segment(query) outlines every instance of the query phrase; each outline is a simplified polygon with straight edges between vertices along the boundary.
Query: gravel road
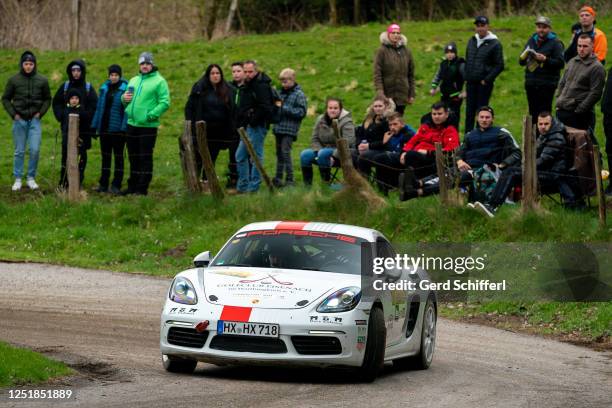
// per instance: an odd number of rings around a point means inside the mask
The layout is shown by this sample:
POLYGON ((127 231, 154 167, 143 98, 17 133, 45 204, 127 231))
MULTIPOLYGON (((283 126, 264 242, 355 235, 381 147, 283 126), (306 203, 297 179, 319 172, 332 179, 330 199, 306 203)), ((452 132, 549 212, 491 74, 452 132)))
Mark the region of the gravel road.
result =
POLYGON ((50 383, 43 388, 70 388, 77 397, 66 401, 9 400, 7 389, 0 390, 0 406, 17 407, 160 407, 183 406, 222 407, 301 407, 314 406, 337 407, 494 407, 612 407, 612 355, 554 341, 481 326, 439 320, 437 348, 432 366, 428 371, 395 372, 390 364, 374 384, 353 384, 339 371, 304 370, 269 368, 219 367, 200 363, 193 375, 168 374, 162 369, 159 353, 159 317, 170 279, 37 264, 0 264, 0 339, 18 345, 26 346, 66 362, 79 371, 78 375, 50 383))

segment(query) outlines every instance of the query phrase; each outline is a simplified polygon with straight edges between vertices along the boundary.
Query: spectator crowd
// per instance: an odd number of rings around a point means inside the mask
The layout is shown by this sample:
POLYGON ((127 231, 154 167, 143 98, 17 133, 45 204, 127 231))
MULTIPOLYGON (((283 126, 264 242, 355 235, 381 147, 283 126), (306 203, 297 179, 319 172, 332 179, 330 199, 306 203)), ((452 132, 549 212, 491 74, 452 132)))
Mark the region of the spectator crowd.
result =
MULTIPOLYGON (((313 185, 315 165, 323 183, 334 183, 334 168, 340 167, 336 136, 347 139, 354 167, 386 195, 397 188, 401 201, 437 193, 440 189, 435 157, 436 145, 440 144, 459 188, 469 195, 469 205, 492 217, 503 203, 515 198, 522 175, 522 153, 511 132, 495 125, 495 112, 490 103, 496 80, 505 68, 502 41, 491 31, 489 18, 480 15, 474 19, 474 35, 470 37, 463 58, 454 41, 445 45, 443 58, 432 78, 429 94, 438 97, 416 127, 406 123, 404 114, 416 100, 414 56, 399 25, 393 23, 379 36, 380 44, 373 61, 373 81, 375 92, 362 122, 357 125, 349 108, 337 96, 328 96, 323 113, 316 118, 311 134, 310 147, 299 152, 299 166, 306 186, 313 185), (460 136, 461 112, 465 100, 464 133, 460 136)), ((37 58, 28 50, 21 55, 19 72, 8 80, 2 96, 3 106, 13 121, 14 162, 12 191, 22 190, 26 151, 28 160, 25 182, 30 190, 39 189, 36 179, 41 141, 41 119, 51 107, 62 133, 62 156, 58 189, 67 188, 66 165, 70 114, 79 116, 78 167, 81 185, 84 179, 92 139, 99 139, 101 169, 96 192, 120 195, 147 195, 153 175, 153 156, 161 117, 170 107, 170 90, 151 53, 145 51, 138 56, 138 74, 127 81, 119 64, 108 66, 108 78, 97 90, 87 79, 87 65, 77 58, 66 65, 66 78, 52 96, 47 79, 37 72, 37 58), (125 171, 124 155, 127 148, 129 172, 125 171)), ((525 70, 524 85, 528 109, 537 130, 536 155, 537 178, 541 191, 559 193, 566 208, 584 207, 584 193, 571 152, 570 134, 580 132, 592 143, 598 143, 593 133, 596 123, 595 105, 601 101, 608 164, 612 163, 612 77, 604 71, 608 45, 605 33, 596 25, 596 11, 590 6, 581 7, 567 49, 553 29, 553 21, 542 15, 535 20, 535 29, 516 60, 525 70)), ((271 128, 276 150, 276 169, 272 182, 278 189, 295 185, 292 148, 308 110, 307 93, 298 83, 296 70, 285 67, 278 75, 281 87, 276 90, 269 75, 262 71, 255 60, 233 62, 229 79, 219 64, 210 64, 191 89, 184 111, 186 121, 206 121, 208 150, 214 163, 222 151, 228 151, 227 188, 241 195, 259 190, 262 178, 237 130, 243 127, 259 161, 263 162, 266 136, 271 128)), ((194 127, 192 125, 198 176, 206 182, 194 127)), ((610 184, 605 194, 612 195, 610 184)))

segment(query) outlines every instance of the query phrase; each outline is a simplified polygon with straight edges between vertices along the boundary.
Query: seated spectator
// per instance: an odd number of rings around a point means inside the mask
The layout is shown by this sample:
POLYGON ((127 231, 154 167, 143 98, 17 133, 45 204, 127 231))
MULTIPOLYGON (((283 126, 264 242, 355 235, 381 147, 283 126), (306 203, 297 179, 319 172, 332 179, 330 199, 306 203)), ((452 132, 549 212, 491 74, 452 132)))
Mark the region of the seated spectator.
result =
MULTIPOLYGON (((359 169, 358 164, 359 158, 364 158, 366 161, 384 150, 383 140, 385 133, 389 131, 389 125, 387 116, 395 112, 395 105, 393 101, 382 96, 377 96, 367 110, 365 119, 362 124, 355 129, 356 141, 358 143, 357 148, 351 151, 354 166, 359 169)), ((365 177, 369 177, 371 165, 366 172, 362 173, 365 177)))
MULTIPOLYGON (((565 128, 563 124, 552 117, 551 112, 543 112, 538 115, 537 127, 539 135, 536 142, 536 170, 540 189, 548 191, 552 189, 559 192, 565 205, 571 208, 581 207, 585 204, 577 200, 574 191, 567 177, 568 167, 566 149, 565 128)), ((514 187, 520 185, 522 181, 522 170, 520 166, 508 168, 502 172, 493 192, 491 199, 487 203, 475 202, 473 207, 493 218, 497 210, 505 201, 507 197, 514 187)))
POLYGON ((488 106, 482 106, 477 113, 477 127, 465 135, 464 139, 457 153, 457 167, 460 172, 460 186, 469 188, 470 194, 468 198, 470 202, 474 201, 471 187, 473 179, 474 172, 486 164, 495 164, 497 168, 503 171, 506 168, 520 165, 522 156, 520 149, 510 132, 504 128, 493 126, 494 118, 494 110, 488 106))
POLYGON ((328 98, 326 102, 326 112, 318 117, 315 123, 312 134, 311 143, 311 148, 303 150, 300 155, 300 160, 304 183, 308 186, 312 184, 313 176, 312 164, 319 165, 320 176, 323 181, 329 183, 331 180, 331 168, 334 164, 334 160, 339 163, 336 147, 336 139, 332 125, 334 119, 338 119, 338 124, 339 136, 347 139, 350 148, 355 146, 355 130, 350 111, 344 110, 341 100, 336 98, 328 98))
POLYGON ((423 178, 436 173, 435 158, 435 147, 436 143, 441 143, 443 151, 449 152, 455 150, 459 145, 459 138, 458 133, 455 127, 449 123, 449 109, 443 102, 437 102, 431 106, 430 118, 421 124, 416 134, 403 147, 403 151, 399 157, 399 164, 407 169, 400 174, 398 183, 400 192, 400 200, 405 201, 417 185, 415 180, 423 178))
POLYGON ((383 136, 380 147, 380 149, 374 150, 373 147, 377 147, 375 143, 370 144, 366 154, 360 155, 357 162, 357 167, 362 174, 369 175, 373 166, 376 168, 376 180, 380 189, 386 194, 391 187, 397 186, 398 170, 393 168, 392 164, 398 162, 402 147, 417 133, 410 125, 405 124, 401 114, 397 112, 393 112, 387 118, 389 129, 383 136))

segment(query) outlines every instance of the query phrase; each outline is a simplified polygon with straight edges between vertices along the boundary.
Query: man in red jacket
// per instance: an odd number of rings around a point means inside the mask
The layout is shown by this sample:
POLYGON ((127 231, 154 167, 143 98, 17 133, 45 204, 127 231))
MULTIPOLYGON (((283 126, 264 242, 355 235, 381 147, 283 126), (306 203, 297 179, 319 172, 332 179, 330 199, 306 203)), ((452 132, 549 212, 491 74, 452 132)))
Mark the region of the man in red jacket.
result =
POLYGON ((407 169, 400 174, 399 179, 400 201, 404 199, 407 191, 411 189, 417 179, 424 178, 436 172, 435 159, 435 143, 441 143, 443 151, 449 152, 455 149, 459 146, 459 136, 456 128, 449 123, 449 110, 447 106, 441 102, 437 102, 431 106, 431 112, 421 125, 415 135, 404 145, 403 150, 399 157, 399 164, 407 169))

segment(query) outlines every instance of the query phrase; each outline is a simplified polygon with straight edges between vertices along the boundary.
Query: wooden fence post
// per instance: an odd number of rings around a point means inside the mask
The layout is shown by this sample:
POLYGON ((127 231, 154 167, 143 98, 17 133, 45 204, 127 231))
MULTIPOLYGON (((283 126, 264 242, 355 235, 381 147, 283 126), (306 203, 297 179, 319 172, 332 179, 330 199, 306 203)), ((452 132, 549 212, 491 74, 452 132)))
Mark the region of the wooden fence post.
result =
POLYGON ((532 127, 531 116, 528 115, 524 117, 523 124, 523 153, 522 176, 522 207, 523 213, 534 209, 537 205, 538 193, 536 163, 536 152, 535 145, 534 128, 532 127))
POLYGON ((223 190, 222 190, 217 177, 214 164, 212 160, 208 146, 207 137, 206 121, 198 121, 196 124, 196 134, 199 152, 200 154, 210 190, 214 198, 218 200, 222 200, 224 196, 223 190))
POLYGON ((606 225, 606 200, 605 195, 603 190, 603 186, 601 174, 601 157, 598 145, 593 145, 593 156, 595 171, 596 186, 598 202, 599 212, 599 220, 600 226, 605 227, 606 225))
POLYGON ((387 205, 385 200, 378 196, 372 187, 357 171, 353 166, 352 157, 349 149, 348 140, 340 135, 338 124, 338 119, 332 120, 332 127, 334 131, 334 135, 336 140, 336 147, 338 151, 340 162, 345 183, 345 187, 354 192, 359 194, 360 198, 365 199, 370 207, 377 208, 381 208, 387 205))
POLYGON ((270 179, 258 158, 250 141, 247 134, 246 130, 242 126, 238 131, 242 140, 245 145, 253 163, 255 165, 261 176, 271 192, 274 192, 274 187, 270 179))
POLYGON ((80 20, 80 0, 72 0, 71 9, 71 19, 70 30, 71 28, 70 37, 70 51, 77 51, 79 48, 79 42, 80 20))
POLYGON ((68 143, 67 149, 66 166, 68 185, 68 197, 69 201, 78 201, 80 197, 79 191, 80 189, 80 178, 78 166, 78 150, 79 128, 79 120, 80 118, 78 114, 69 114, 68 143))
POLYGON ((192 137, 191 121, 185 121, 183 134, 180 138, 180 144, 181 146, 180 153, 182 161, 182 166, 184 170, 186 185, 189 191, 193 192, 197 192, 201 191, 201 186, 199 180, 199 176, 196 171, 194 151, 192 137))
POLYGON ((435 160, 438 178, 439 178, 439 189, 440 199, 443 206, 449 206, 448 183, 445 168, 444 157, 442 149, 442 144, 436 141, 435 146, 435 160))

